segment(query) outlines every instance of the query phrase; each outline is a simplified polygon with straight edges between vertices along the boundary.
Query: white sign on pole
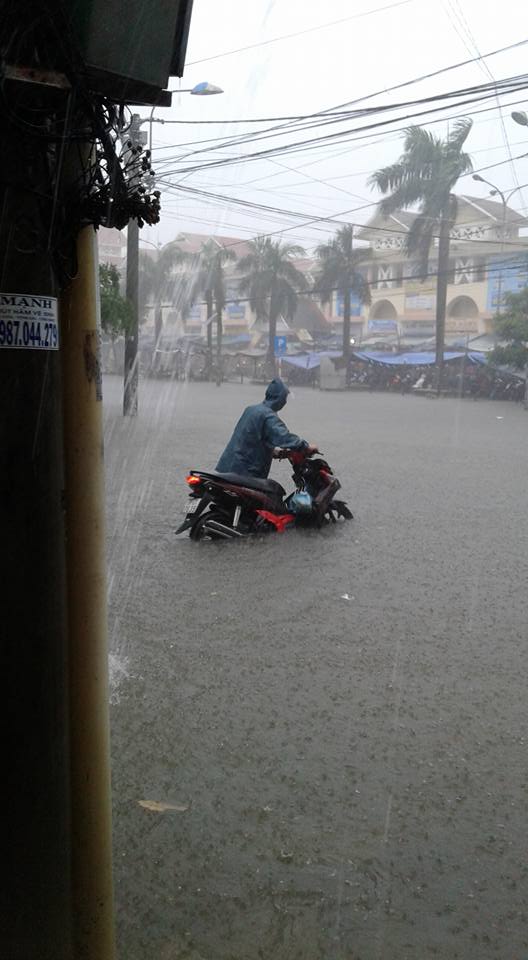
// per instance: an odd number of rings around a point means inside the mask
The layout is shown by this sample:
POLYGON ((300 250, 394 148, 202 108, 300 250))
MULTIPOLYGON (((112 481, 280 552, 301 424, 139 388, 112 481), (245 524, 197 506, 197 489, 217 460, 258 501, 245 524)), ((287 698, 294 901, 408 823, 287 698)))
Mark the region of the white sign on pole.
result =
POLYGON ((59 350, 59 340, 57 298, 44 295, 0 293, 0 348, 14 349, 59 350))

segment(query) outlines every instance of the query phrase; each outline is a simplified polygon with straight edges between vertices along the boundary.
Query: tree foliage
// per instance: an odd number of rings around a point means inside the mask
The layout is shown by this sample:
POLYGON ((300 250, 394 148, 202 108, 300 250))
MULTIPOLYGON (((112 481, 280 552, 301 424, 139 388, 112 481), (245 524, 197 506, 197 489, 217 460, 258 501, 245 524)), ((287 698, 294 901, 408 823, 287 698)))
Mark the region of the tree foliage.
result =
POLYGON ((445 140, 420 127, 412 126, 405 131, 404 152, 396 163, 376 171, 368 181, 386 195, 379 205, 380 212, 387 216, 401 209, 418 208, 405 238, 407 254, 418 258, 420 277, 425 278, 428 273, 428 264, 431 248, 438 237, 438 249, 436 295, 436 350, 437 384, 440 391, 444 358, 444 339, 449 260, 450 232, 457 215, 457 198, 452 192, 460 176, 472 170, 472 160, 462 149, 472 127, 471 119, 462 118, 453 125, 445 140))
POLYGON ((235 252, 229 248, 223 247, 214 239, 210 239, 202 243, 198 261, 198 268, 193 278, 191 298, 194 303, 200 296, 214 305, 216 312, 221 315, 225 307, 226 296, 225 287, 225 268, 227 264, 236 260, 235 252))
POLYGON ((202 243, 198 257, 198 268, 191 278, 189 288, 189 299, 192 304, 201 296, 205 300, 207 312, 207 353, 208 375, 212 364, 212 319, 216 313, 217 342, 217 385, 221 383, 221 358, 223 329, 222 324, 222 319, 226 301, 226 274, 225 269, 227 264, 237 259, 233 250, 222 246, 212 238, 202 243))
POLYGON ((239 260, 239 268, 243 276, 240 285, 241 292, 249 296, 250 305, 258 319, 267 319, 269 324, 268 359, 274 362, 276 325, 278 318, 282 315, 287 319, 292 319, 296 311, 298 302, 298 293, 306 290, 308 286, 306 276, 292 263, 293 259, 307 255, 301 246, 274 241, 267 237, 258 237, 249 243, 250 252, 239 260))
POLYGON ((152 256, 144 250, 140 251, 139 264, 139 301, 140 321, 144 318, 146 307, 149 301, 154 304, 156 316, 161 312, 161 304, 164 297, 174 301, 174 294, 178 279, 175 275, 175 267, 187 263, 188 255, 178 246, 177 240, 166 245, 163 249, 159 250, 156 256, 152 256))
POLYGON ((422 276, 426 275, 430 250, 435 238, 439 233, 442 219, 452 221, 456 218, 456 200, 452 192, 459 178, 472 170, 471 157, 462 149, 472 127, 472 121, 465 117, 456 122, 445 140, 420 127, 412 126, 406 129, 403 154, 397 162, 374 172, 368 183, 386 195, 379 205, 379 211, 387 217, 400 209, 418 208, 416 216, 406 236, 406 248, 409 255, 418 255, 422 276))
POLYGON ((133 320, 133 309, 128 300, 121 295, 119 287, 120 281, 120 273, 113 264, 100 264, 99 269, 101 323, 102 329, 113 341, 128 332, 133 320))
POLYGON ((370 288, 368 282, 359 268, 371 258, 373 252, 368 248, 353 248, 353 226, 345 225, 337 231, 335 236, 325 244, 319 245, 316 249, 316 255, 319 261, 319 268, 316 275, 315 288, 319 294, 323 303, 330 303, 333 292, 337 290, 343 295, 348 290, 357 295, 361 303, 368 305, 371 301, 370 288))
POLYGON ((350 352, 350 318, 351 314, 350 295, 354 293, 362 304, 370 304, 371 296, 369 283, 359 268, 371 258, 372 252, 367 248, 354 248, 353 226, 346 224, 338 230, 335 236, 325 244, 319 245, 316 250, 316 255, 319 261, 319 268, 316 274, 315 285, 323 303, 331 302, 333 292, 338 291, 343 297, 343 358, 348 359, 350 352))
POLYGON ((496 333, 504 343, 493 350, 489 358, 492 363, 508 365, 521 369, 525 367, 528 362, 528 286, 516 293, 505 293, 502 299, 503 308, 500 314, 495 315, 494 324, 496 333))

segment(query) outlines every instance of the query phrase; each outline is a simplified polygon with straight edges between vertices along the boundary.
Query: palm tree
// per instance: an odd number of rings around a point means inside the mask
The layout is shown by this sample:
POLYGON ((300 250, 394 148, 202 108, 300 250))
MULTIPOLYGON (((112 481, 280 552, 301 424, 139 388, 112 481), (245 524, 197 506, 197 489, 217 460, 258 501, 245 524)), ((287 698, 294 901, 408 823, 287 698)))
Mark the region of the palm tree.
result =
POLYGON ((363 264, 370 259, 372 254, 369 248, 353 248, 353 225, 344 224, 332 239, 316 248, 316 254, 319 260, 319 268, 316 276, 315 287, 324 303, 330 303, 334 291, 338 291, 343 296, 343 358, 346 365, 347 383, 349 376, 351 305, 351 294, 355 293, 362 304, 370 305, 371 299, 370 288, 367 280, 359 268, 363 264))
POLYGON ((239 269, 243 276, 240 285, 241 292, 248 294, 251 307, 258 319, 267 319, 269 324, 269 336, 267 360, 270 366, 275 370, 275 338, 278 318, 282 314, 288 319, 292 319, 297 308, 298 292, 306 290, 308 285, 305 276, 292 262, 294 258, 305 256, 305 250, 300 246, 278 242, 265 237, 258 237, 249 243, 250 252, 239 260, 239 269))
POLYGON ((456 218, 457 200, 452 191, 461 176, 472 170, 472 159, 462 149, 472 127, 472 121, 466 117, 455 122, 447 138, 443 140, 420 127, 412 126, 405 131, 404 152, 397 162, 375 172, 369 182, 387 196, 380 202, 379 211, 386 215, 418 205, 418 212, 406 237, 406 247, 408 255, 418 255, 420 263, 420 274, 423 279, 427 275, 429 254, 434 240, 438 236, 438 255, 436 313, 436 357, 438 389, 441 385, 444 356, 444 335, 449 263, 450 230, 456 218))
POLYGON ((150 256, 143 250, 140 254, 139 277, 140 305, 140 316, 144 313, 148 300, 153 298, 155 311, 154 324, 155 328, 153 362, 154 366, 155 352, 158 348, 163 326, 162 305, 163 299, 172 294, 176 279, 174 273, 174 268, 187 262, 188 254, 181 250, 176 239, 157 252, 157 257, 150 256))
POLYGON ((213 238, 203 242, 200 250, 197 270, 192 283, 191 301, 195 301, 200 296, 204 298, 206 304, 207 318, 207 375, 209 379, 212 365, 212 321, 216 314, 217 338, 216 384, 220 385, 222 378, 221 368, 222 360, 222 338, 223 328, 222 319, 226 301, 225 280, 225 265, 236 260, 236 256, 233 250, 222 246, 213 238))

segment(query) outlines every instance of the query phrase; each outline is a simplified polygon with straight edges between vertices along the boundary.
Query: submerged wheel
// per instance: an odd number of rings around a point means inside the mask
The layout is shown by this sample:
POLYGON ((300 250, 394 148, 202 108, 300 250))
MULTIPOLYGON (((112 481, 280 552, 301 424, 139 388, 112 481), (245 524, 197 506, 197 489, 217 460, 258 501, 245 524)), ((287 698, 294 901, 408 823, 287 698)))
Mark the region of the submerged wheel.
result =
POLYGON ((353 515, 345 502, 338 500, 333 500, 329 505, 328 514, 331 520, 335 522, 336 518, 342 518, 346 520, 353 519, 353 515))
POLYGON ((219 512, 207 512, 200 517, 190 531, 190 537, 193 541, 210 540, 220 540, 227 539, 219 533, 207 527, 207 522, 213 520, 226 524, 226 516, 219 512))

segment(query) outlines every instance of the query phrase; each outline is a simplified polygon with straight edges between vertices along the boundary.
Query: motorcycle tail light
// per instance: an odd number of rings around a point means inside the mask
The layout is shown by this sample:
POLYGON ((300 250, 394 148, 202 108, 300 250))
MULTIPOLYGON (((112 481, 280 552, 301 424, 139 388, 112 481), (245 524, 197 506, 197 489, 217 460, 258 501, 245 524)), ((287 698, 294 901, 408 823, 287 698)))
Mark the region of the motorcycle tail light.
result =
POLYGON ((201 482, 201 478, 192 474, 186 477, 186 483, 191 486, 195 486, 199 484, 201 482))

